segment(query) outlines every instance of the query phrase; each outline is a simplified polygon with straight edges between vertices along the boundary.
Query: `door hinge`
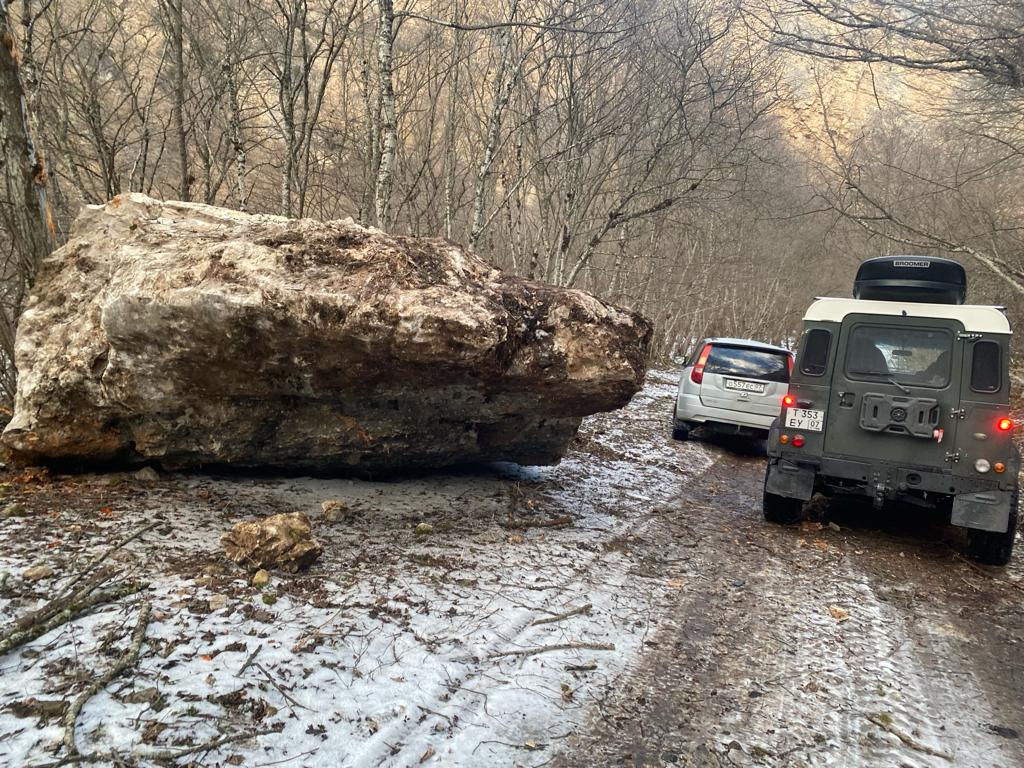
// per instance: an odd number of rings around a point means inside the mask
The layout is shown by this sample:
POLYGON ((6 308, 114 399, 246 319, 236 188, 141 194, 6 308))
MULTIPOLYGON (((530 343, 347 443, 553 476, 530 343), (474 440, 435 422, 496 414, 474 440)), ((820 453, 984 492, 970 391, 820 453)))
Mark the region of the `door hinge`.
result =
POLYGON ((952 408, 950 412, 950 419, 958 419, 962 420, 966 418, 966 409, 962 408, 952 408))
POLYGON ((945 453, 945 461, 952 463, 958 463, 961 457, 961 453, 958 449, 957 451, 950 453, 945 453))

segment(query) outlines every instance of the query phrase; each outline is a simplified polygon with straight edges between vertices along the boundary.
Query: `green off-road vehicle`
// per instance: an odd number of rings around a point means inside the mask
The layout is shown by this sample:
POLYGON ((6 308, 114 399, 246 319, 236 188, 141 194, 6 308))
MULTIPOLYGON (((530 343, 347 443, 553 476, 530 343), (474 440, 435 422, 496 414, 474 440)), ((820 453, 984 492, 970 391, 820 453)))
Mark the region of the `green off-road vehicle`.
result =
POLYGON ((1009 416, 1009 322, 1000 307, 966 305, 966 277, 962 266, 950 260, 926 257, 883 257, 863 262, 856 277, 854 299, 822 298, 808 308, 787 396, 769 434, 763 509, 766 520, 787 523, 798 520, 804 503, 817 491, 827 496, 850 494, 871 497, 877 508, 892 500, 932 507, 950 515, 951 524, 967 528, 968 554, 985 563, 1005 565, 1011 556, 1018 518, 1018 477, 1020 457, 1012 439, 1014 425, 1009 416))

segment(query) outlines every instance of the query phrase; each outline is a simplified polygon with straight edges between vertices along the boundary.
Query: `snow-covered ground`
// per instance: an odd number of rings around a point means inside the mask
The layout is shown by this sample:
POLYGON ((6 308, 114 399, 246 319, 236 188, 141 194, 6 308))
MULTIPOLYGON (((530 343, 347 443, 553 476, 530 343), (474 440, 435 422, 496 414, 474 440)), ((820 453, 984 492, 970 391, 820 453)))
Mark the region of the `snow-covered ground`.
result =
POLYGON ((10 478, 5 490, 31 513, 0 521, 0 571, 12 574, 0 598, 0 619, 7 623, 57 592, 91 557, 152 520, 160 524, 112 555, 122 577, 148 580, 149 590, 64 625, 0 659, 0 765, 40 765, 64 756, 60 713, 39 716, 40 701, 70 700, 123 653, 144 600, 153 606, 138 662, 87 701, 77 721, 77 746, 84 755, 114 754, 146 764, 177 759, 205 765, 455 766, 542 765, 585 720, 591 708, 611 694, 659 619, 656 605, 672 581, 645 570, 632 547, 693 479, 713 464, 713 453, 701 444, 675 444, 667 438, 674 380, 656 372, 626 410, 587 419, 572 451, 557 468, 497 467, 489 474, 435 475, 384 483, 304 478, 168 477, 150 485, 102 477, 10 478), (222 556, 218 537, 237 521, 292 509, 307 512, 326 553, 307 574, 275 574, 267 587, 257 588, 222 556), (343 521, 327 522, 321 512, 322 501, 344 500, 351 511, 343 521), (20 577, 27 567, 52 566, 55 575, 31 584, 20 577), (572 524, 560 527, 521 527, 566 517, 572 524), (417 537, 415 527, 430 522, 434 533, 417 537))

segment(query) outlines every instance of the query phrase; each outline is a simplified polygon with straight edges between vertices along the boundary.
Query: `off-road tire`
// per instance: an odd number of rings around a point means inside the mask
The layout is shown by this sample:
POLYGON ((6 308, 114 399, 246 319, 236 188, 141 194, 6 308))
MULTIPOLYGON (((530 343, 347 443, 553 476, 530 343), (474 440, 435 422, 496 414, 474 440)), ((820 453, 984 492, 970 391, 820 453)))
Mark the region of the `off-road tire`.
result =
POLYGON ((966 553, 969 557, 983 564, 998 566, 1006 566, 1011 559, 1018 520, 1018 507, 1019 495, 1015 491, 1011 501, 1008 530, 1002 533, 972 529, 968 529, 966 553))
POLYGON ((805 502, 803 500, 786 497, 771 493, 767 491, 767 480, 771 465, 767 465, 765 473, 765 484, 763 495, 762 507, 764 519, 769 522, 787 525, 795 523, 800 520, 805 502))
POLYGON ((672 435, 673 439, 681 441, 688 441, 690 434, 689 426, 684 422, 678 422, 673 419, 673 424, 672 435))

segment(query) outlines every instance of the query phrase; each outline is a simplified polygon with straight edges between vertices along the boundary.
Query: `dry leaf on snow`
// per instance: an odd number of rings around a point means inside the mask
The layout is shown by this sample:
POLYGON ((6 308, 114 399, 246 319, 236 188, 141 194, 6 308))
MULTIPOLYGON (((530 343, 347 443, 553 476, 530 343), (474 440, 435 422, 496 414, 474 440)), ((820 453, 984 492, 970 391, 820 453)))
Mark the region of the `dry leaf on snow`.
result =
POLYGON ((836 621, 841 622, 848 620, 850 616, 848 611, 836 605, 830 605, 828 608, 830 614, 836 621))

